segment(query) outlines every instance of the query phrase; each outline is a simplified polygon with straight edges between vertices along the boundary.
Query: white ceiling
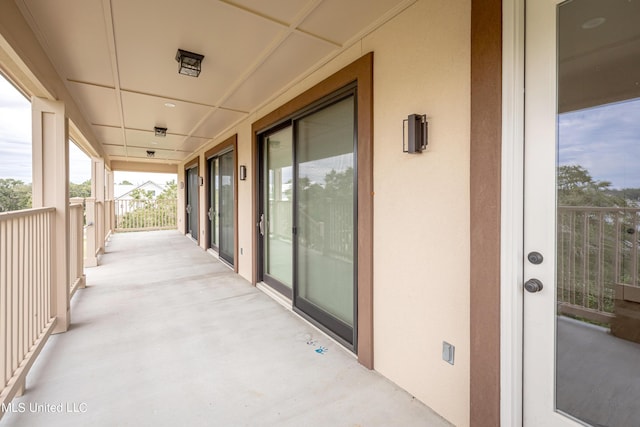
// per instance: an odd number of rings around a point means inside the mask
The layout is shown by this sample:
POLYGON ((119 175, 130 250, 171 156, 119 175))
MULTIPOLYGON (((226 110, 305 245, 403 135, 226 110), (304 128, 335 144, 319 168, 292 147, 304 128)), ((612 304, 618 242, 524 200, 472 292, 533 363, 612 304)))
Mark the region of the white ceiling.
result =
POLYGON ((243 119, 303 76, 343 50, 405 8, 416 0, 54 0, 15 0, 22 12, 101 143, 111 160, 147 160, 146 150, 156 150, 155 158, 172 164, 184 160, 193 152, 243 119), (203 54, 202 73, 196 78, 178 74, 175 55, 178 48, 203 54), (168 127, 167 138, 155 138, 153 126, 168 127), (173 108, 166 107, 165 103, 176 104, 173 108))

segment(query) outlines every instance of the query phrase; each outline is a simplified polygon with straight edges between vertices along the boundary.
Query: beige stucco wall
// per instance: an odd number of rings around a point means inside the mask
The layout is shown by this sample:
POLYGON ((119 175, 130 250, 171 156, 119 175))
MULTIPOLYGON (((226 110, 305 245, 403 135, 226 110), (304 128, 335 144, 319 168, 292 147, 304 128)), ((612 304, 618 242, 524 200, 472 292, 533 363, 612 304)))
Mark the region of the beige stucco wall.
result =
POLYGON ((469 292, 470 128, 470 2, 420 2, 364 40, 363 48, 375 51, 374 74, 374 131, 375 139, 374 182, 375 193, 374 228, 374 321, 375 369, 406 389, 456 425, 469 425, 469 292), (401 120, 411 113, 427 114, 429 124, 429 145, 427 151, 418 155, 403 154, 401 146, 401 120), (455 364, 451 366, 442 360, 442 341, 455 345, 455 364))
MULTIPOLYGON (((431 407, 454 424, 460 426, 469 425, 469 283, 470 71, 470 1, 419 1, 265 106, 246 120, 203 149, 201 153, 234 134, 238 133, 238 164, 251 165, 251 123, 370 51, 374 52, 374 307, 375 369, 431 407), (402 152, 402 120, 412 113, 426 114, 429 121, 429 147, 423 154, 411 155, 402 152), (454 344, 456 360, 453 366, 442 360, 442 341, 454 344)), ((251 243, 255 226, 252 222, 251 181, 255 172, 249 169, 247 181, 239 181, 239 274, 251 280, 253 249, 251 243)))

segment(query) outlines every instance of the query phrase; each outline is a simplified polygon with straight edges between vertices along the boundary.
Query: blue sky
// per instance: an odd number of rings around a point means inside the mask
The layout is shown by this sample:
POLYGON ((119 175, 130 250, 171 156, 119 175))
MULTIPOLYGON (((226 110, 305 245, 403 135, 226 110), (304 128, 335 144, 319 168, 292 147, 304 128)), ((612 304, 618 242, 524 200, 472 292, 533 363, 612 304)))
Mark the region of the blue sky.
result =
MULTIPOLYGON (((32 180, 31 137, 31 103, 0 75, 0 179, 11 178, 20 180, 29 184, 32 180)), ((69 147, 70 165, 70 182, 79 183, 91 179, 91 162, 88 156, 72 143, 69 147)), ((150 180, 162 183, 172 180, 176 180, 176 175, 168 174, 160 174, 115 172, 115 180, 117 184, 125 179, 135 184, 140 184, 150 180)))
POLYGON ((610 181, 613 188, 640 188, 640 98, 629 101, 605 105, 599 107, 561 114, 559 118, 559 138, 558 161, 560 165, 581 165, 589 171, 594 179, 601 181, 610 181))

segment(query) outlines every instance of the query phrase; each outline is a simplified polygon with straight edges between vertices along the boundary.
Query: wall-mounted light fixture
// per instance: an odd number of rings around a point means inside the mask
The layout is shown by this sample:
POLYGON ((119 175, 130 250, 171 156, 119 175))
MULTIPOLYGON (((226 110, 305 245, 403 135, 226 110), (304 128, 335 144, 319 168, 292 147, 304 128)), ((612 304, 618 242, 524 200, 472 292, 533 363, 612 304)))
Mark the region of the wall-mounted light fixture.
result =
POLYGON ((245 165, 240 165, 239 172, 239 179, 243 181, 246 180, 247 174, 247 170, 245 165))
POLYGON ((185 185, 183 181, 181 181, 179 187, 181 190, 184 189, 185 185))
POLYGON ((147 150, 146 153, 148 158, 154 158, 155 156, 155 151, 151 150, 147 150))
POLYGON ((166 137, 167 129, 168 128, 162 127, 156 127, 158 126, 154 127, 155 136, 158 137, 166 137))
POLYGON ((198 179, 199 186, 203 186, 204 184, 204 178, 201 176, 199 176, 198 179))
POLYGON ((407 119, 403 120, 403 152, 408 153, 420 153, 427 147, 428 141, 428 124, 426 119, 426 115, 410 114, 407 119))
POLYGON ((198 54, 180 49, 178 49, 175 59, 179 64, 179 73, 185 75, 194 77, 198 77, 201 71, 201 63, 205 55, 198 54))

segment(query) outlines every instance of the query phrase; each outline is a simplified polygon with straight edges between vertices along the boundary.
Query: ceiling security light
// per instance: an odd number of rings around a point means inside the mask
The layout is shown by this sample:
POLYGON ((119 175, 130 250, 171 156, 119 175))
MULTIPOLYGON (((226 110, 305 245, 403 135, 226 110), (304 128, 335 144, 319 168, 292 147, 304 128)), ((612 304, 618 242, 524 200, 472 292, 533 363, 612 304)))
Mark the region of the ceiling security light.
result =
POLYGON ((148 158, 154 158, 155 156, 155 151, 151 150, 147 150, 146 153, 148 158))
POLYGON ((154 127, 155 135, 157 137, 166 137, 167 128, 159 127, 154 127))
POLYGON ((201 69, 201 63, 204 57, 204 56, 199 54, 187 51, 180 49, 178 49, 175 59, 179 64, 179 73, 182 74, 194 77, 198 77, 200 73, 201 69))

